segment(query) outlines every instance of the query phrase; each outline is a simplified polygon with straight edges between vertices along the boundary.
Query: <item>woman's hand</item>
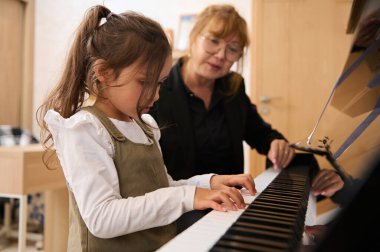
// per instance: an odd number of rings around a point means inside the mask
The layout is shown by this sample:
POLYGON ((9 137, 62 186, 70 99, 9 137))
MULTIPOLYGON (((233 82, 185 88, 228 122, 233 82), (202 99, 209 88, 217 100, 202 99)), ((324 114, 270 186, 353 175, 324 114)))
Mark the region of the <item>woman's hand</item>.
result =
POLYGON ((282 139, 276 139, 271 142, 271 144, 270 149, 268 153, 268 157, 271 162, 273 163, 273 167, 276 169, 285 168, 291 161, 294 157, 295 153, 294 149, 289 146, 288 142, 282 139))
POLYGON ((236 175, 215 175, 211 177, 210 184, 211 189, 222 189, 226 187, 240 186, 245 188, 249 191, 251 195, 255 195, 256 191, 254 181, 251 175, 247 174, 240 174, 236 175))
POLYGON ((321 195, 328 197, 329 197, 333 196, 336 192, 342 189, 344 185, 344 183, 342 179, 334 170, 321 169, 314 179, 312 183, 312 192, 314 196, 321 195))

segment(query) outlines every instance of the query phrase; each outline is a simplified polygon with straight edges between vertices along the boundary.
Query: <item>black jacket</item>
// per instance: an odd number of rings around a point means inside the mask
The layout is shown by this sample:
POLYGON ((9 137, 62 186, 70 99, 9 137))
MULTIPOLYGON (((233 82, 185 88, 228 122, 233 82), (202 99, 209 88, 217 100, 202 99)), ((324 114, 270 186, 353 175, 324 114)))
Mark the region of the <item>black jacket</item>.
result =
MULTIPOLYGON (((160 93, 160 98, 150 112, 157 122, 160 127, 162 127, 160 144, 162 149, 163 157, 169 174, 175 179, 185 179, 195 175, 195 150, 194 135, 189 110, 188 100, 183 85, 183 81, 181 75, 181 59, 173 67, 164 85, 161 86, 160 93)), ((272 129, 270 125, 264 122, 258 113, 255 105, 251 103, 249 98, 245 92, 245 87, 243 77, 242 82, 238 91, 233 97, 226 97, 223 101, 226 119, 232 140, 234 161, 235 165, 232 169, 232 173, 238 174, 244 172, 243 141, 246 141, 251 147, 256 149, 260 154, 267 154, 272 140, 285 138, 280 133, 272 129)), ((226 76, 216 80, 216 85, 221 85, 221 88, 225 88, 229 83, 230 76, 236 73, 231 73, 226 76)))

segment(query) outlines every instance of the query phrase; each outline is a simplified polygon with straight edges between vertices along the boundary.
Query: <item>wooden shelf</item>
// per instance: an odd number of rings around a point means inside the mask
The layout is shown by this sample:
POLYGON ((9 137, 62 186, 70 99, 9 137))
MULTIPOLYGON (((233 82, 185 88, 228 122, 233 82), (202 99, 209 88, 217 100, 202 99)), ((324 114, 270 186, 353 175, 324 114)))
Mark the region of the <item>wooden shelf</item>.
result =
POLYGON ((36 145, 5 147, 0 147, 0 171, 2 175, 0 186, 0 193, 17 194, 28 194, 48 190, 66 188, 66 184, 62 170, 58 164, 56 165, 57 169, 50 170, 43 164, 42 157, 44 150, 41 145, 37 144, 36 145))

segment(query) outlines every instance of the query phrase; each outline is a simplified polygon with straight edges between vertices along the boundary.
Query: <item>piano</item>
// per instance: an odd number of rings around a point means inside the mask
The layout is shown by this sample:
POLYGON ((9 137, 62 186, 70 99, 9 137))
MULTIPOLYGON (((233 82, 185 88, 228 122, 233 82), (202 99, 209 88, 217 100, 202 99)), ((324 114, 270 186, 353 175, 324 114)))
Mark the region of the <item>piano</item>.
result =
MULTIPOLYGON (((380 112, 380 0, 353 0, 347 31, 354 34, 352 48, 342 74, 338 80, 314 129, 307 139, 293 145, 300 150, 315 154, 327 154, 329 161, 338 172, 344 175, 344 170, 336 163, 347 157, 349 147, 351 156, 347 161, 361 166, 363 183, 354 190, 348 190, 351 201, 338 215, 323 240, 314 247, 315 251, 380 251, 380 246, 376 232, 370 231, 370 227, 377 228, 380 223, 378 215, 380 209, 371 204, 371 200, 377 198, 380 192, 380 157, 373 161, 380 153, 380 137, 378 116, 380 112), (326 145, 321 146, 322 137, 327 135, 319 130, 318 126, 328 105, 347 116, 348 120, 355 117, 357 123, 350 134, 334 142, 335 146, 326 145), (356 153, 351 151, 360 144, 365 145, 370 152, 357 148, 356 153), (352 162, 356 156, 362 157, 366 157, 359 162, 352 162), (322 134, 318 141, 314 141, 318 134, 322 134)), ((247 207, 243 210, 224 212, 212 211, 200 220, 159 249, 160 252, 189 251, 298 251, 304 225, 314 225, 316 217, 315 198, 309 195, 310 183, 317 168, 302 163, 280 171, 268 169, 254 179, 258 193, 254 197, 243 193, 247 207)), ((336 127, 348 127, 340 122, 336 127)))
POLYGON ((289 167, 281 171, 270 168, 254 179, 258 193, 253 197, 243 190, 243 196, 247 206, 245 210, 223 212, 213 211, 208 214, 162 247, 158 251, 162 252, 181 251, 284 251, 294 251, 298 246, 302 238, 304 224, 313 225, 316 219, 316 202, 315 197, 309 195, 310 187, 310 182, 320 167, 311 154, 298 154, 289 167))

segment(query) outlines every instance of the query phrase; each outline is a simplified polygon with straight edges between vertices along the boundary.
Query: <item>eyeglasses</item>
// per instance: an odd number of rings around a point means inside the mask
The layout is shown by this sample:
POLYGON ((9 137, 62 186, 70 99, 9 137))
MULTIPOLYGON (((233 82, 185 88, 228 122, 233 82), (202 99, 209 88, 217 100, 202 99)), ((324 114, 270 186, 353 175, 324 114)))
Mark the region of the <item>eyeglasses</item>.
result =
POLYGON ((229 61, 234 62, 238 60, 241 56, 243 51, 243 49, 241 45, 237 43, 227 43, 222 39, 215 37, 202 35, 201 37, 203 41, 203 47, 206 52, 212 54, 218 53, 220 49, 224 48, 225 52, 226 59, 229 61))

